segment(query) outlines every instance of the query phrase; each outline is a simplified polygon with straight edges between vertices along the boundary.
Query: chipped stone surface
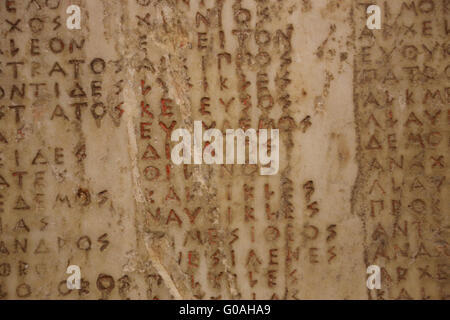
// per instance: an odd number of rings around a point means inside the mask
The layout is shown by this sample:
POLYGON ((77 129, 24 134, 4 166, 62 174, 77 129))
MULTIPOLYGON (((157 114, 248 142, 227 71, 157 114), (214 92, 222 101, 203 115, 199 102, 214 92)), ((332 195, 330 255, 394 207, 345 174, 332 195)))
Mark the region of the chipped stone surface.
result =
POLYGON ((450 0, 371 1, 382 8, 383 30, 366 29, 366 4, 349 0, 77 0, 2 1, 0 5, 0 299, 449 299, 448 171, 450 114, 448 21, 450 0), (171 132, 178 127, 193 131, 194 121, 202 121, 204 129, 275 128, 280 130, 280 167, 277 175, 261 176, 257 165, 174 165, 171 159, 171 132), (370 291, 366 286, 367 266, 381 266, 382 289, 370 291), (68 30, 66 9, 71 3, 81 7, 81 30, 68 30), (72 265, 81 267, 81 290, 68 290, 66 268, 72 265))

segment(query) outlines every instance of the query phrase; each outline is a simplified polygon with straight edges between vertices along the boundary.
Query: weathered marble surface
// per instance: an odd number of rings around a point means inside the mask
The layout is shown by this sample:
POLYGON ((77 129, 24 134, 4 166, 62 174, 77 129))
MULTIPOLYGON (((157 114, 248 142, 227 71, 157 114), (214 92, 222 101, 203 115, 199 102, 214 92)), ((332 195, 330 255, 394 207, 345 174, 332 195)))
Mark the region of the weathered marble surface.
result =
POLYGON ((449 299, 449 229, 448 174, 450 110, 449 67, 449 0, 369 1, 366 5, 357 0, 78 0, 1 1, 0 14, 0 299, 309 299, 449 299), (280 170, 275 176, 260 176, 255 166, 173 165, 170 159, 170 131, 177 127, 191 128, 197 119, 209 128, 280 128, 280 170), (365 29, 367 4, 379 4, 383 11, 383 30, 365 29), (66 7, 71 4, 82 7, 82 30, 66 29, 66 7), (382 270, 382 290, 366 289, 366 267, 378 264, 382 270), (80 265, 83 289, 68 291, 66 284, 68 265, 80 265))

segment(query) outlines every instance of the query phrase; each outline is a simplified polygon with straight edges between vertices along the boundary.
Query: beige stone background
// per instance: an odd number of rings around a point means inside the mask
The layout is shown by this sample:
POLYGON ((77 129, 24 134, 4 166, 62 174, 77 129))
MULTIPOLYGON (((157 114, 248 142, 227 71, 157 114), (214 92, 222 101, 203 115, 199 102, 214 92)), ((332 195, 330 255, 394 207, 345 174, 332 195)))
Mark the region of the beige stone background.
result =
POLYGON ((339 0, 13 0, 0 2, 0 299, 449 299, 449 192, 448 187, 450 75, 449 17, 450 0, 367 1, 339 0), (280 128, 280 169, 276 176, 260 176, 256 165, 174 165, 170 159, 170 132, 175 128, 189 128, 199 119, 206 128, 280 128), (366 6, 377 3, 382 9, 382 31, 366 29, 366 6), (82 13, 81 30, 68 30, 66 8, 71 4, 79 5, 82 13), (371 265, 381 266, 382 289, 368 291, 366 268, 371 265), (71 265, 81 266, 82 290, 68 290, 66 268, 71 265))

